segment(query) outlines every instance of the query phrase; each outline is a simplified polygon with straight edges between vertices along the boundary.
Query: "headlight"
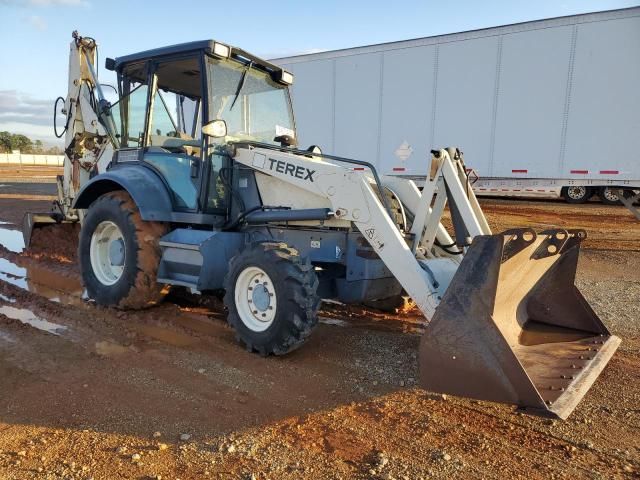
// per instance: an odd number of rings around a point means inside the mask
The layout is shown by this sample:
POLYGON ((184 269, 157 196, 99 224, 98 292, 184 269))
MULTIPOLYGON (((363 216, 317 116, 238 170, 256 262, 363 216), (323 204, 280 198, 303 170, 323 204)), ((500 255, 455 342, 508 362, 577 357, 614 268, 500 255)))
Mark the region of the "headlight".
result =
POLYGON ((215 42, 214 41, 213 54, 216 56, 220 58, 229 58, 231 52, 231 48, 227 45, 221 43, 215 42))
POLYGON ((294 77, 293 74, 285 70, 280 70, 273 73, 273 77, 276 81, 285 85, 292 85, 294 77))
POLYGON ((283 70, 282 73, 281 78, 282 82, 287 84, 289 85, 293 84, 293 74, 292 74, 289 72, 283 70))

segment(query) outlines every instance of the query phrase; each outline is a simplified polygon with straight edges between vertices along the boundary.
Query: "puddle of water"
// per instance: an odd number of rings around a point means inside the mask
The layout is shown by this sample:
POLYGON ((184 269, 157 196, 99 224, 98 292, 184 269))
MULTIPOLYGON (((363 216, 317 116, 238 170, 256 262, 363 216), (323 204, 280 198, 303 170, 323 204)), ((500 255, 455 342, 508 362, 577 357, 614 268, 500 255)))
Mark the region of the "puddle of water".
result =
MULTIPOLYGON (((21 253, 24 248, 24 239, 21 231, 17 230, 13 230, 5 228, 0 228, 0 244, 9 250, 16 253, 21 253)), ((2 222, 2 224, 7 224, 6 222, 2 222)))
POLYGON ((0 280, 7 282, 22 289, 28 290, 28 287, 26 277, 27 272, 25 268, 19 267, 13 263, 3 258, 0 258, 0 280))
MULTIPOLYGON (((0 280, 4 281, 25 290, 38 294, 56 302, 77 305, 83 304, 83 290, 79 280, 61 277, 53 272, 33 266, 26 268, 17 265, 4 258, 0 258, 0 280)), ((21 232, 17 230, 11 230, 4 228, 0 228, 0 244, 12 252, 21 253, 24 248, 24 240, 21 232)), ((1 225, 8 222, 0 222, 1 225)))
POLYGON ((84 304, 85 296, 79 280, 71 278, 62 277, 53 272, 33 266, 27 268, 21 267, 3 258, 0 258, 0 281, 4 281, 20 288, 37 294, 55 302, 69 304, 76 306, 80 306, 84 304))
POLYGON ((132 325, 133 329, 145 335, 160 341, 174 346, 183 347, 193 345, 198 343, 198 339, 182 333, 160 327, 147 325, 132 325))
POLYGON ((0 313, 10 318, 32 326, 40 330, 56 335, 60 335, 67 330, 67 327, 47 321, 37 316, 31 311, 27 309, 13 307, 11 306, 0 306, 0 313))

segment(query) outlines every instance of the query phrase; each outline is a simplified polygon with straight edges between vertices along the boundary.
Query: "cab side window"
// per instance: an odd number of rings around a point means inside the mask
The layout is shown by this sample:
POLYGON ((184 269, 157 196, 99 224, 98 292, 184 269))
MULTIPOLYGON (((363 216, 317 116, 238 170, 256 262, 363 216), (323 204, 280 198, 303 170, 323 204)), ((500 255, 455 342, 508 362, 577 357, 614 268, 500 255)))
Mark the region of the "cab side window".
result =
POLYGON ((149 108, 147 145, 145 149, 144 160, 154 167, 164 178, 173 193, 174 205, 177 209, 194 210, 198 208, 199 178, 193 176, 194 164, 198 162, 201 156, 201 132, 199 127, 201 111, 201 84, 198 58, 186 58, 186 59, 157 64, 152 84, 153 90, 149 108))

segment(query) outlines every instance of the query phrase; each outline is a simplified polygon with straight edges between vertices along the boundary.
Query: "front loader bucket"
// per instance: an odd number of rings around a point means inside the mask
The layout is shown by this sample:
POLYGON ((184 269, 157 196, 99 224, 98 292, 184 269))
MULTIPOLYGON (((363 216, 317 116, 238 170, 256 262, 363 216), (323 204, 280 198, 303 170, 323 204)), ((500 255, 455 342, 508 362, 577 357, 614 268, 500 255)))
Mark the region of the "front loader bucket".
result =
POLYGON ((562 418, 568 417, 608 362, 620 343, 620 339, 610 334, 574 284, 580 242, 586 235, 583 231, 549 230, 537 235, 531 229, 518 229, 495 235, 475 237, 422 338, 420 348, 420 384, 427 390, 484 400, 514 404, 529 412, 562 418))
POLYGON ((63 220, 62 214, 56 212, 44 213, 39 213, 27 212, 23 218, 22 231, 24 240, 25 248, 28 248, 31 242, 33 231, 36 229, 55 224, 66 223, 70 222, 63 220))

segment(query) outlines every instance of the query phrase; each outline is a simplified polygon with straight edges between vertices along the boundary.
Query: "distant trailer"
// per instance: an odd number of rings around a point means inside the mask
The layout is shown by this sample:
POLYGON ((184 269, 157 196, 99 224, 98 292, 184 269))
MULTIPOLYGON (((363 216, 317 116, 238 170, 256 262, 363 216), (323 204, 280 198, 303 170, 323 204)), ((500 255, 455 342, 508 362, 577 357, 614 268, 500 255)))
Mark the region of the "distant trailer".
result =
POLYGON ((569 202, 580 203, 597 194, 606 203, 616 203, 622 188, 628 197, 640 190, 640 7, 570 16, 459 33, 283 58, 273 60, 294 73, 293 100, 300 145, 318 144, 325 152, 374 162, 380 173, 425 178, 430 148, 460 146, 467 164, 480 178, 472 185, 477 195, 564 198, 569 202))

